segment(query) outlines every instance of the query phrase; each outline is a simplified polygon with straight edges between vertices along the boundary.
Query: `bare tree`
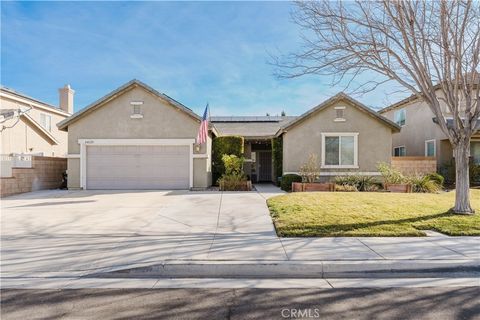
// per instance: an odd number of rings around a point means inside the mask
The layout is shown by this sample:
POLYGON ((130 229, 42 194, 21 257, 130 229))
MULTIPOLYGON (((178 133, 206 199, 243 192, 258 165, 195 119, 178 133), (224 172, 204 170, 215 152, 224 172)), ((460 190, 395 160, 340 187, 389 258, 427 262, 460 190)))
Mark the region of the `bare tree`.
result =
POLYGON ((354 88, 358 92, 368 92, 387 82, 394 81, 428 104, 453 147, 456 166, 456 196, 454 212, 464 214, 474 213, 469 200, 469 176, 468 167, 471 137, 474 133, 480 113, 479 85, 480 33, 480 1, 448 1, 414 1, 298 2, 292 15, 295 23, 303 28, 303 47, 297 52, 275 59, 273 63, 278 67, 277 76, 290 78, 309 74, 332 75, 336 85, 344 79, 351 81, 364 72, 376 72, 379 77, 354 88), (453 123, 447 123, 445 113, 453 118, 453 123))

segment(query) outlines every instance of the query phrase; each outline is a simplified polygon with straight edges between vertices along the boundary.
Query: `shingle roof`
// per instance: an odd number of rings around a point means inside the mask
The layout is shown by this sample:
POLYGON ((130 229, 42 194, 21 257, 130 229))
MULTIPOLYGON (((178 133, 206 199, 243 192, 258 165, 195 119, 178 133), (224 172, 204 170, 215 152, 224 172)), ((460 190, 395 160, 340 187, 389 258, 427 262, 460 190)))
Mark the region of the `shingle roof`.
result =
POLYGON ((57 125, 60 130, 65 130, 72 123, 76 121, 88 113, 93 111, 102 105, 106 102, 127 90, 132 87, 139 86, 143 88, 149 92, 163 99, 173 106, 183 111, 192 117, 200 122, 201 118, 189 108, 165 94, 161 93, 144 83, 136 79, 134 79, 116 89, 89 105, 74 114, 68 118, 58 123, 57 125))
POLYGON ((23 93, 17 91, 13 89, 0 85, 0 90, 18 97, 30 100, 36 103, 41 105, 42 107, 47 108, 53 109, 52 111, 63 113, 64 115, 68 115, 70 114, 66 112, 60 108, 55 106, 39 100, 31 97, 23 93))
POLYGON ((235 116, 228 117, 211 117, 211 121, 219 133, 220 136, 226 136, 235 135, 242 136, 246 138, 270 138, 274 137, 276 132, 285 124, 297 118, 296 116, 242 116, 237 117, 235 116))
POLYGON ((352 98, 346 94, 341 92, 332 97, 306 112, 292 121, 289 122, 283 125, 277 134, 278 135, 287 130, 291 127, 298 124, 308 117, 321 110, 331 105, 337 101, 340 100, 348 101, 352 105, 388 126, 395 131, 400 131, 400 126, 364 105, 358 101, 352 98))

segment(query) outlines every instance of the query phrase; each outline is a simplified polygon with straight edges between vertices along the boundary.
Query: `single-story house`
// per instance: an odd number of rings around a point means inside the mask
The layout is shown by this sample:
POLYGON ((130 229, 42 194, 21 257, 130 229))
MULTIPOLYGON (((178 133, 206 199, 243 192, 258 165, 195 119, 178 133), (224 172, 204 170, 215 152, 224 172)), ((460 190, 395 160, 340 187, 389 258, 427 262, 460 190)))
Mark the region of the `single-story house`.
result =
POLYGON ((400 130, 399 126, 346 95, 340 93, 298 117, 212 117, 206 144, 196 146, 195 141, 201 120, 192 110, 166 95, 137 80, 132 80, 58 124, 59 129, 68 131, 68 187, 88 189, 176 189, 205 188, 212 184, 211 165, 212 141, 216 136, 237 135, 243 136, 245 140, 246 171, 254 181, 274 181, 271 145, 272 138, 281 138, 283 142, 283 173, 297 172, 311 153, 316 153, 321 161, 322 175, 328 177, 350 173, 367 174, 377 174, 376 166, 378 162, 390 162, 392 143, 392 133, 400 130))
POLYGON ((276 181, 272 164, 272 138, 281 138, 283 142, 283 174, 298 173, 301 166, 307 161, 310 154, 316 154, 320 160, 321 176, 322 180, 327 180, 336 176, 348 174, 378 175, 377 166, 379 162, 391 163, 392 133, 400 131, 400 126, 387 119, 344 93, 339 93, 303 114, 299 116, 227 117, 212 117, 212 122, 220 135, 234 135, 243 136, 245 140, 245 157, 247 161, 245 168, 246 173, 251 176, 253 181, 276 181))

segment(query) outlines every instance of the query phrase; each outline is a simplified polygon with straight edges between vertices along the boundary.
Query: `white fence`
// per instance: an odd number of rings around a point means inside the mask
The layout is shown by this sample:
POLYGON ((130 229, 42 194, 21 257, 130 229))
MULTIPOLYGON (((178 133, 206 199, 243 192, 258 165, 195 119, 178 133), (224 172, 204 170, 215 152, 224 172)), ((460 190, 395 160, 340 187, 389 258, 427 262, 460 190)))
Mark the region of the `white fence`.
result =
POLYGON ((43 155, 41 154, 2 154, 0 157, 0 162, 1 168, 0 177, 12 177, 12 168, 32 168, 32 156, 37 155, 43 155))

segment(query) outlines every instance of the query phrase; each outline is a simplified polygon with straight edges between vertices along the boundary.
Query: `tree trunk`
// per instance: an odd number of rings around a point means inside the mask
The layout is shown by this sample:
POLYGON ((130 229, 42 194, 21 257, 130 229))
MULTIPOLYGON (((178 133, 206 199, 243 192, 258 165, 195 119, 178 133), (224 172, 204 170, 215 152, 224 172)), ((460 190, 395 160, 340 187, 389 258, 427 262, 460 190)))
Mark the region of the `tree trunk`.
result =
POLYGON ((456 192, 455 205, 453 211, 458 214, 472 214, 475 212, 472 208, 470 204, 470 196, 469 189, 470 185, 469 180, 469 163, 470 143, 469 139, 465 139, 457 144, 454 148, 453 151, 455 159, 456 180, 456 192))

